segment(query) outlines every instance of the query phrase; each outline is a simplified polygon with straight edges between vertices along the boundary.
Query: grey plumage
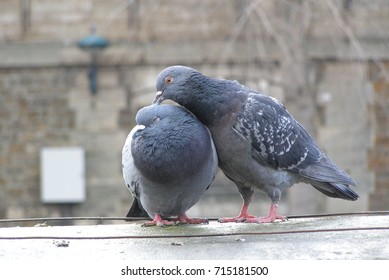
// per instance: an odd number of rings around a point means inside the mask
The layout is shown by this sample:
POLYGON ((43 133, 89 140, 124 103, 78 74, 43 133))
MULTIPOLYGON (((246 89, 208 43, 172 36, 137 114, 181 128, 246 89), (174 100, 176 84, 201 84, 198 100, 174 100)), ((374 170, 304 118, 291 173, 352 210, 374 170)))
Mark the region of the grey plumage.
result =
POLYGON ((293 118, 282 104, 273 98, 250 89, 234 81, 210 78, 191 68, 183 66, 171 66, 162 71, 157 78, 157 93, 154 103, 160 103, 166 99, 170 99, 189 109, 195 116, 209 128, 212 134, 219 157, 219 166, 228 178, 235 182, 244 201, 241 213, 237 218, 224 219, 220 221, 271 222, 278 218, 285 219, 274 212, 281 197, 282 191, 298 182, 305 182, 310 184, 318 190, 328 196, 350 200, 356 200, 359 196, 348 186, 355 185, 355 181, 337 166, 333 162, 319 147, 305 129, 293 118), (260 189, 268 194, 272 201, 272 206, 269 216, 265 218, 255 218, 247 213, 247 208, 253 194, 253 189, 260 189))
POLYGON ((206 221, 190 219, 184 213, 198 201, 214 179, 218 164, 216 152, 210 133, 207 128, 192 115, 189 111, 182 107, 173 105, 164 105, 156 106, 152 105, 141 109, 137 114, 136 119, 137 124, 127 137, 122 153, 123 176, 127 186, 135 198, 134 203, 129 212, 128 216, 142 216, 142 207, 153 220, 148 225, 158 225, 173 224, 165 219, 177 215, 177 220, 184 223, 198 223, 206 221))

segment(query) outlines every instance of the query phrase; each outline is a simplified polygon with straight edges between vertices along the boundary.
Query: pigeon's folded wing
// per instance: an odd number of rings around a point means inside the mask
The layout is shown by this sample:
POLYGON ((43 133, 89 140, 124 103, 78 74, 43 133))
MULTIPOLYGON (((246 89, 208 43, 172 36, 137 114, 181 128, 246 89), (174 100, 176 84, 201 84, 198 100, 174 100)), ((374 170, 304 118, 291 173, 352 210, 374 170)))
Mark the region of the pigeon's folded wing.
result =
POLYGON ((138 191, 137 189, 139 185, 139 172, 135 166, 131 150, 131 146, 134 134, 139 130, 145 127, 142 125, 136 125, 131 131, 128 136, 125 142, 122 152, 122 163, 123 177, 126 185, 129 190, 134 197, 138 197, 138 191))
POLYGON ((279 170, 287 170, 298 173, 303 176, 312 179, 323 181, 341 182, 345 183, 354 184, 353 180, 347 175, 336 167, 333 163, 321 150, 305 129, 294 119, 280 102, 273 98, 268 96, 256 93, 250 93, 242 109, 238 115, 238 120, 234 127, 242 135, 251 142, 253 153, 253 157, 262 164, 265 163, 279 170))
POLYGON ((283 105, 273 98, 261 94, 251 93, 248 97, 242 109, 238 115, 238 120, 234 126, 234 128, 251 142, 253 150, 257 159, 268 164, 277 169, 295 170, 318 160, 320 156, 320 151, 316 146, 314 142, 308 134, 288 112, 283 105))

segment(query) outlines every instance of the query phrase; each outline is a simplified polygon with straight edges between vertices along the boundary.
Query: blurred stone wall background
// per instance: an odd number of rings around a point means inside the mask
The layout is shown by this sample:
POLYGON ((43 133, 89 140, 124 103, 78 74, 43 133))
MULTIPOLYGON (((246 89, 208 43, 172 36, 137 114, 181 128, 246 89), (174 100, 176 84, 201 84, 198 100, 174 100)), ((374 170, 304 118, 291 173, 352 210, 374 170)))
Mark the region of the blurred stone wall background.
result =
MULTIPOLYGON (((334 0, 318 1, 310 0, 260 1, 238 0, 114 0, 110 1, 98 0, 0 0, 0 218, 40 217, 45 216, 124 216, 132 199, 124 184, 121 173, 121 149, 127 135, 134 124, 134 116, 139 108, 150 103, 155 95, 155 78, 162 69, 172 64, 184 64, 195 68, 210 76, 237 80, 255 89, 264 91, 282 101, 299 122, 303 124, 336 163, 352 175, 358 183, 357 190, 361 197, 356 203, 327 198, 308 185, 302 184, 294 187, 285 194, 280 204, 280 213, 297 214, 375 210, 389 210, 389 2, 385 0, 334 0), (40 175, 39 154, 41 147, 81 146, 85 148, 87 200, 80 204, 43 204, 40 200, 40 175), (89 93, 87 72, 90 58, 88 54, 77 47, 77 41, 89 34, 90 26, 95 26, 98 34, 110 40, 110 46, 98 56, 98 92, 95 97, 89 93)), ((238 214, 241 203, 240 197, 232 183, 219 172, 217 180, 198 205, 189 211, 191 215, 213 217, 238 214)), ((257 193, 250 211, 258 216, 267 213, 270 202, 264 195, 257 193)))

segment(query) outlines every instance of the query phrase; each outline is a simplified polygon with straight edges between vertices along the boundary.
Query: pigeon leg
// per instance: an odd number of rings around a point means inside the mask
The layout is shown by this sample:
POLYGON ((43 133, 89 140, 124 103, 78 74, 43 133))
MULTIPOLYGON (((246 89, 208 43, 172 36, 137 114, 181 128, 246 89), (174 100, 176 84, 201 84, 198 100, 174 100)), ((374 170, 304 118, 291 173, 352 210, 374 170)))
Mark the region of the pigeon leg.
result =
POLYGON ((221 218, 218 220, 220 223, 237 222, 242 222, 248 219, 252 219, 256 217, 251 215, 247 213, 248 209, 248 205, 249 206, 245 201, 242 206, 240 214, 236 217, 226 218, 221 218))
POLYGON ((276 210, 278 206, 278 205, 273 203, 270 208, 269 215, 266 217, 249 218, 244 221, 247 223, 269 223, 273 222, 277 219, 284 221, 285 221, 288 219, 284 216, 283 216, 276 214, 276 210))
POLYGON ((142 226, 146 227, 151 226, 160 226, 160 227, 173 225, 177 224, 173 221, 169 221, 161 219, 163 218, 158 214, 155 214, 153 221, 145 222, 142 226))
POLYGON ((178 216, 177 221, 181 224, 207 224, 209 223, 208 219, 193 219, 189 218, 185 213, 178 216))
POLYGON ((253 194, 254 193, 250 188, 238 186, 238 190, 240 193, 243 199, 243 204, 240 213, 237 217, 225 218, 221 218, 218 220, 220 223, 235 222, 242 222, 246 220, 247 219, 255 218, 256 217, 249 214, 248 213, 248 209, 249 205, 252 200, 253 194))

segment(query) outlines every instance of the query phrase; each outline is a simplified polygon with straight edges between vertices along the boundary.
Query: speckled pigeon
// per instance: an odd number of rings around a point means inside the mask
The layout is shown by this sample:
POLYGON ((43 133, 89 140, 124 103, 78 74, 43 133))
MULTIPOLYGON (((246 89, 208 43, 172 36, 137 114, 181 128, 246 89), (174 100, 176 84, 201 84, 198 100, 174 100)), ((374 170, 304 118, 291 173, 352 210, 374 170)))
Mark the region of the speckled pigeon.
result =
POLYGON ((318 146, 305 129, 295 120, 281 103, 275 99, 246 87, 235 81, 210 78, 191 68, 183 66, 172 66, 163 70, 159 75, 156 83, 157 93, 153 103, 158 104, 167 99, 174 101, 190 110, 198 119, 210 129, 217 150, 219 161, 219 166, 226 176, 235 183, 243 199, 243 205, 240 213, 237 217, 219 219, 220 222, 244 222, 263 223, 272 222, 277 219, 285 220, 286 218, 277 214, 276 210, 283 191, 298 182, 308 183, 327 196, 349 200, 356 200, 359 196, 349 186, 356 185, 354 180, 337 166, 318 146), (247 210, 255 189, 261 189, 273 200, 268 217, 255 217, 248 214, 247 210))
POLYGON ((136 118, 137 125, 129 133, 122 151, 122 158, 123 176, 127 186, 135 198, 134 203, 130 210, 128 215, 142 216, 141 208, 145 210, 150 217, 154 220, 145 224, 162 226, 175 224, 176 222, 193 224, 206 223, 207 219, 191 219, 184 213, 195 204, 196 204, 213 181, 217 170, 218 163, 216 151, 209 130, 186 109, 180 106, 172 105, 152 105, 143 108, 137 113, 136 118), (173 216, 177 216, 176 220, 166 220, 173 216))

